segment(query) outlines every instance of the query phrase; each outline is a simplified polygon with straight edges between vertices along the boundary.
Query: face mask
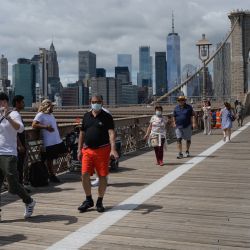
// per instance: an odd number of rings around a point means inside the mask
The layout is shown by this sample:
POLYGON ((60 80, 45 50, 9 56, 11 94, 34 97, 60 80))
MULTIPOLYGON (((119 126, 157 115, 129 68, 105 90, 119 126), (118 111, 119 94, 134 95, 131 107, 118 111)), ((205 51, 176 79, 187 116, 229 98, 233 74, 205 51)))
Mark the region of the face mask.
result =
POLYGON ((162 112, 161 111, 157 111, 155 112, 156 116, 161 116, 162 114, 162 112))
POLYGON ((91 108, 96 111, 98 111, 102 109, 102 104, 94 103, 95 104, 91 104, 91 108))

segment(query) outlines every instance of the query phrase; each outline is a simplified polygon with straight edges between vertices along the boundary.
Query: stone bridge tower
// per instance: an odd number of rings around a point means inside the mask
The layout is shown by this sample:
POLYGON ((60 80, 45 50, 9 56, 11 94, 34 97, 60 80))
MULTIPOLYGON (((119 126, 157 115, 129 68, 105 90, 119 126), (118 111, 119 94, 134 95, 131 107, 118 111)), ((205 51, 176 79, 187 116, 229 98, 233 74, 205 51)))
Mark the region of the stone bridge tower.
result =
POLYGON ((237 23, 231 35, 232 56, 231 69, 231 96, 235 97, 242 101, 244 100, 246 93, 250 92, 248 85, 248 81, 250 81, 249 76, 249 70, 248 65, 249 61, 250 41, 250 11, 241 11, 237 10, 230 13, 228 16, 231 22, 232 28, 234 24, 237 19, 238 19, 237 23))

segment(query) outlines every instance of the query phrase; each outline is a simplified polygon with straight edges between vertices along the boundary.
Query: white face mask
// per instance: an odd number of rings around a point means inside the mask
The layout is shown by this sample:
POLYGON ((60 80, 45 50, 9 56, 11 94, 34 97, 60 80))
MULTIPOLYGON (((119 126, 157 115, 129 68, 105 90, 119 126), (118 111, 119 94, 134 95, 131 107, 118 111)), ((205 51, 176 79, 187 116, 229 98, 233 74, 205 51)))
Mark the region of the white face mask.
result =
POLYGON ((161 111, 157 111, 155 112, 156 116, 161 116, 162 114, 162 112, 161 111))
POLYGON ((98 111, 102 109, 102 104, 96 103, 92 104, 91 103, 91 108, 96 111, 98 111))

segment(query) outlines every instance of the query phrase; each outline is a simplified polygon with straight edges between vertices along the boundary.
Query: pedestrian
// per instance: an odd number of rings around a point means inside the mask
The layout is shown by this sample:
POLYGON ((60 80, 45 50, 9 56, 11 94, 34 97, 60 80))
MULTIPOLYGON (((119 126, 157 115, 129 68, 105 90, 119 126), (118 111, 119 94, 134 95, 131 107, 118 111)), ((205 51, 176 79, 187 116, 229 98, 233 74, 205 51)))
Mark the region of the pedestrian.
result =
POLYGON ((16 194, 22 199, 25 204, 24 218, 28 218, 32 215, 36 202, 30 196, 19 182, 18 179, 19 179, 17 167, 17 133, 22 133, 24 130, 24 126, 21 119, 20 115, 16 110, 11 111, 8 106, 9 98, 3 91, 0 95, 0 108, 1 112, 0 117, 0 190, 5 177, 7 178, 9 192, 12 194, 16 194))
POLYGON ((150 140, 156 140, 156 144, 152 145, 154 149, 156 158, 156 164, 162 166, 164 165, 163 159, 164 151, 164 146, 166 139, 166 127, 167 121, 163 115, 163 110, 162 106, 159 105, 155 107, 155 113, 156 114, 151 117, 149 125, 147 129, 146 134, 143 139, 150 140))
POLYGON ((235 108, 236 116, 238 124, 238 127, 241 127, 243 125, 244 113, 243 115, 244 111, 244 108, 241 102, 238 102, 238 103, 235 108))
POLYGON ((178 104, 175 108, 173 114, 173 121, 174 119, 173 126, 175 127, 175 131, 177 139, 177 146, 178 152, 177 159, 180 159, 184 157, 183 153, 182 152, 182 139, 186 140, 186 148, 185 157, 190 157, 190 149, 192 132, 192 128, 196 128, 197 124, 196 126, 195 114, 193 109, 190 105, 186 103, 186 97, 184 96, 180 96, 177 98, 178 104))
POLYGON ((232 123, 234 119, 234 116, 233 111, 231 107, 230 103, 226 102, 224 104, 224 108, 222 108, 220 112, 221 122, 221 127, 223 131, 223 141, 226 141, 227 135, 228 137, 228 141, 231 141, 231 133, 232 123))
POLYGON ((209 135, 211 134, 211 105, 210 101, 206 100, 204 100, 202 109, 203 113, 203 118, 204 130, 204 134, 209 135))
MULTIPOLYGON (((27 151, 25 134, 25 130, 21 133, 17 133, 17 160, 18 158, 17 164, 17 168, 19 175, 19 183, 27 185, 28 179, 28 175, 27 171, 28 171, 26 162, 27 158, 27 151)), ((20 115, 21 110, 23 110, 25 106, 24 97, 21 95, 15 95, 12 101, 13 110, 17 111, 20 115)))
MULTIPOLYGON (((91 185, 92 187, 96 187, 99 186, 99 178, 97 174, 96 173, 96 177, 95 180, 91 181, 91 185)), ((107 109, 102 106, 102 110, 106 112, 112 116, 111 112, 107 109)), ((107 184, 108 182, 108 176, 106 176, 107 184)), ((104 96, 100 95, 102 100, 103 102, 103 97, 104 96)))
POLYGON ((60 179, 56 175, 53 166, 53 160, 58 158, 63 155, 67 153, 67 149, 65 145, 60 136, 58 129, 56 120, 53 114, 53 110, 54 104, 48 99, 42 100, 42 102, 34 119, 32 123, 32 127, 36 129, 41 129, 42 131, 43 144, 45 148, 45 152, 44 152, 43 156, 46 161, 47 169, 48 169, 49 177, 50 182, 59 183, 60 179))
POLYGON ((105 192, 107 184, 106 176, 108 175, 109 169, 109 163, 110 157, 118 158, 118 154, 115 147, 115 139, 114 122, 112 116, 103 110, 102 109, 103 102, 100 95, 93 95, 91 99, 91 109, 89 112, 85 113, 82 122, 82 126, 79 137, 78 148, 78 160, 82 160, 82 184, 86 197, 86 198, 83 202, 78 208, 79 212, 84 212, 95 205, 92 198, 91 189, 90 176, 94 175, 93 174, 95 170, 98 175, 99 179, 98 198, 96 204, 96 208, 98 212, 104 212, 103 199, 105 192))

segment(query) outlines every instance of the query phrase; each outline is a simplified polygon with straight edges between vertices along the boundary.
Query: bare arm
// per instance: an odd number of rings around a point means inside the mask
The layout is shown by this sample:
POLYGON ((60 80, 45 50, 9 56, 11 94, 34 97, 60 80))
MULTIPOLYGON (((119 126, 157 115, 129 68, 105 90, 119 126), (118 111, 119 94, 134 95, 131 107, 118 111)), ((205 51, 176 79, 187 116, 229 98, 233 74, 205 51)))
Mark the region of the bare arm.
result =
POLYGON ((9 116, 4 117, 6 118, 6 119, 12 126, 15 130, 19 130, 21 126, 20 123, 19 123, 14 120, 9 116))
POLYGON ((111 151, 110 155, 117 159, 119 158, 119 156, 116 150, 115 139, 116 138, 114 129, 109 129, 108 131, 109 135, 109 139, 111 146, 111 151))
POLYGON ((50 125, 46 125, 42 124, 39 122, 34 120, 32 123, 32 127, 35 129, 45 129, 51 132, 55 131, 54 130, 54 128, 50 125))
POLYGON ((77 156, 79 161, 81 160, 82 154, 82 149, 84 141, 84 131, 81 130, 79 136, 78 143, 78 147, 77 156))
POLYGON ((197 127, 196 116, 194 110, 192 113, 192 124, 193 128, 196 128, 197 127))
POLYGON ((144 139, 147 139, 149 136, 152 129, 152 123, 150 123, 147 129, 146 133, 144 137, 144 139))

